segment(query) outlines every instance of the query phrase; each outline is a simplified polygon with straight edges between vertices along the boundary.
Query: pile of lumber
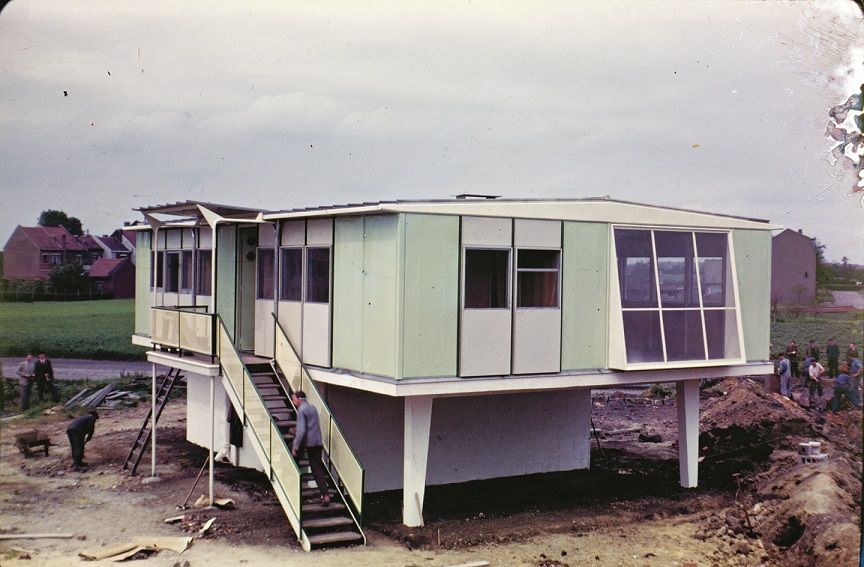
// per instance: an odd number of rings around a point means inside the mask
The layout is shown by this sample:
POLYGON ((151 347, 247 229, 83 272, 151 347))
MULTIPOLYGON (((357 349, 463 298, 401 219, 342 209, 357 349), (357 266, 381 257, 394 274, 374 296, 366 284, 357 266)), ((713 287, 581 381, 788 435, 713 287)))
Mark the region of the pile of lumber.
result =
POLYGON ((109 408, 118 407, 130 407, 136 405, 141 398, 140 396, 132 392, 126 391, 114 391, 115 383, 111 383, 106 386, 95 391, 90 388, 85 388, 66 402, 63 407, 75 407, 88 408, 105 407, 109 408))

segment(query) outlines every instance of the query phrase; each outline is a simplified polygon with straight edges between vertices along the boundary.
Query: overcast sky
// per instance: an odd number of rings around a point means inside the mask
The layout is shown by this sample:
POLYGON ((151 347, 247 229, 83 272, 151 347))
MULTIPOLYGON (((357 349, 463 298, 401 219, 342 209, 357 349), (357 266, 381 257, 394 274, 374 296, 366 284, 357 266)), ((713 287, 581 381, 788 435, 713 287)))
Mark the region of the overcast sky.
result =
POLYGON ((398 198, 441 198, 465 192, 536 198, 600 196, 769 219, 821 239, 830 258, 864 263, 862 194, 853 192, 857 171, 831 162, 830 151, 837 143, 825 136, 829 108, 845 101, 864 80, 864 27, 859 9, 850 1, 807 3, 416 2, 358 3, 125 2, 17 0, 0 11, 0 241, 4 242, 16 224, 34 225, 40 210, 53 207, 79 217, 91 232, 103 233, 139 217, 132 207, 193 199, 274 209, 398 198))

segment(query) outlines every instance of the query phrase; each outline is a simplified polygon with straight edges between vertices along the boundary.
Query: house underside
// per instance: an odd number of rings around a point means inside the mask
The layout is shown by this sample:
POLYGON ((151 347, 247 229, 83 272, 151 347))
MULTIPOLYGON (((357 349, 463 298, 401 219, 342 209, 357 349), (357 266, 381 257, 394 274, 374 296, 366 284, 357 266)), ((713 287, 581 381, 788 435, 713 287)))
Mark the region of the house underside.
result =
POLYGON ((425 486, 590 467, 591 388, 670 382, 677 383, 681 486, 697 486, 699 381, 704 378, 766 374, 773 369, 767 361, 771 226, 765 222, 603 200, 565 201, 458 201, 389 203, 267 213, 201 203, 187 203, 142 209, 149 223, 138 235, 136 333, 132 341, 149 347, 148 360, 182 370, 188 382, 188 440, 228 456, 234 464, 262 469, 269 477, 304 548, 327 544, 341 532, 320 527, 350 520, 361 537, 363 494, 396 489, 403 490, 403 522, 409 526, 422 525, 425 486), (287 392, 304 389, 321 417, 332 488, 346 509, 344 520, 321 517, 308 497, 308 473, 286 453, 293 408, 285 400, 287 392), (233 409, 245 429, 242 447, 230 446, 227 414, 233 409), (160 220, 163 215, 179 216, 179 221, 160 220))

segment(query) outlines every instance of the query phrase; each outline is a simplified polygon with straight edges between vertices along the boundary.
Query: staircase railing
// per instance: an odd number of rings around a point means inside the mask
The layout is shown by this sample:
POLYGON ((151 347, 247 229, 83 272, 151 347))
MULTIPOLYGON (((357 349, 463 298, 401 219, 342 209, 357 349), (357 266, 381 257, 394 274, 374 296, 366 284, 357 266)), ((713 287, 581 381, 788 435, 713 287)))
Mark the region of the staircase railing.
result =
POLYGON ((309 550, 309 541, 301 527, 301 473, 281 433, 256 389, 249 373, 233 343, 221 318, 217 315, 219 324, 217 350, 225 381, 232 391, 233 397, 240 405, 237 413, 244 416, 244 422, 252 427, 253 437, 257 443, 262 463, 279 499, 298 538, 305 549, 309 550))
POLYGON ((276 325, 274 359, 288 381, 292 391, 303 390, 306 394, 308 403, 314 406, 318 412, 323 445, 331 464, 335 469, 358 516, 362 517, 365 476, 365 470, 351 447, 329 408, 306 370, 304 365, 275 314, 272 314, 276 325))

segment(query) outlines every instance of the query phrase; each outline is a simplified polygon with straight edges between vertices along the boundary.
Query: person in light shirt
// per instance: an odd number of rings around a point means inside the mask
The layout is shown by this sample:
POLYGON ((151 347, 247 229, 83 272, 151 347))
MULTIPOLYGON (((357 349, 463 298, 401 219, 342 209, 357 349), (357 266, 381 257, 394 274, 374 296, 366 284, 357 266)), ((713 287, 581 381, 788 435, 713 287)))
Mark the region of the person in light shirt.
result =
POLYGON ((808 385, 809 395, 808 399, 809 407, 813 408, 813 402, 814 394, 818 395, 820 406, 822 401, 823 391, 821 381, 821 377, 825 371, 824 367, 817 361, 814 358, 810 363, 808 370, 809 376, 807 381, 808 385))

